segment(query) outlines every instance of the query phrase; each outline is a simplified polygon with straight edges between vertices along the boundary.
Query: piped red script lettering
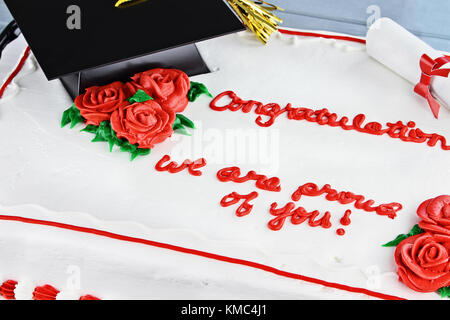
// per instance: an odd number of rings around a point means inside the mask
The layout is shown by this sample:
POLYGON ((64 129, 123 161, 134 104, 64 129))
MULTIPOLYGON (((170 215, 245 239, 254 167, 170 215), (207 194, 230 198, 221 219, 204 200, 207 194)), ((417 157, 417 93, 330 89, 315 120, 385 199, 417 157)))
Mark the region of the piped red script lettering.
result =
POLYGON ((307 221, 309 226, 314 227, 321 227, 326 229, 331 228, 332 225, 330 221, 332 215, 328 211, 319 219, 320 212, 316 210, 311 212, 309 212, 302 207, 295 208, 295 203, 289 202, 283 207, 279 209, 277 203, 272 203, 270 210, 270 214, 276 217, 267 224, 269 228, 274 231, 278 231, 282 229, 287 219, 290 218, 290 222, 294 225, 298 225, 302 224, 307 221))
POLYGON ((303 120, 325 126, 338 127, 347 131, 351 130, 367 134, 380 136, 387 135, 394 139, 399 139, 404 142, 427 143, 428 146, 433 147, 439 143, 443 150, 450 150, 450 145, 447 144, 447 140, 444 136, 434 133, 427 133, 416 127, 416 123, 412 121, 407 122, 406 124, 401 121, 394 123, 386 123, 384 127, 380 122, 369 122, 365 124, 366 116, 363 114, 357 114, 349 124, 350 119, 346 116, 339 118, 337 114, 331 112, 325 108, 317 110, 299 107, 295 108, 289 103, 283 109, 279 104, 273 103, 264 104, 261 102, 253 100, 244 100, 239 97, 232 91, 225 91, 217 96, 210 104, 210 108, 215 111, 224 111, 228 110, 234 112, 241 110, 244 114, 253 111, 257 115, 256 124, 262 127, 269 127, 273 125, 278 117, 286 112, 289 120, 303 121, 303 120), (231 101, 220 107, 219 102, 227 98, 231 101))
POLYGON ((344 205, 354 203, 354 208, 361 209, 367 212, 375 212, 379 215, 383 216, 387 216, 393 220, 397 215, 397 212, 402 209, 402 205, 396 202, 374 206, 375 202, 374 200, 365 200, 365 197, 361 195, 357 195, 351 192, 343 191, 339 192, 327 184, 320 188, 315 183, 308 183, 301 186, 293 193, 291 197, 293 201, 299 201, 302 196, 307 196, 314 197, 326 194, 325 198, 329 201, 338 201, 339 203, 344 205))
POLYGON ((201 176, 202 172, 199 169, 206 166, 207 164, 206 160, 203 158, 196 160, 197 161, 186 160, 180 165, 174 161, 169 162, 171 159, 169 155, 166 155, 156 164, 155 168, 157 171, 162 172, 166 171, 173 174, 178 173, 186 169, 187 169, 190 174, 194 176, 201 176), (165 163, 170 162, 167 164, 165 163))
POLYGON ((239 167, 230 167, 219 170, 217 174, 217 178, 222 182, 227 182, 244 183, 250 181, 256 181, 255 186, 259 189, 267 191, 276 192, 281 192, 281 184, 280 179, 276 177, 270 178, 264 175, 258 174, 254 171, 249 171, 246 175, 241 177, 241 171, 239 167))
POLYGON ((220 203, 222 207, 228 207, 237 204, 239 201, 244 200, 244 202, 240 205, 236 211, 236 215, 239 217, 242 217, 247 215, 251 213, 253 206, 250 202, 258 197, 258 193, 257 192, 253 192, 247 195, 241 195, 235 192, 233 192, 222 199, 220 203))

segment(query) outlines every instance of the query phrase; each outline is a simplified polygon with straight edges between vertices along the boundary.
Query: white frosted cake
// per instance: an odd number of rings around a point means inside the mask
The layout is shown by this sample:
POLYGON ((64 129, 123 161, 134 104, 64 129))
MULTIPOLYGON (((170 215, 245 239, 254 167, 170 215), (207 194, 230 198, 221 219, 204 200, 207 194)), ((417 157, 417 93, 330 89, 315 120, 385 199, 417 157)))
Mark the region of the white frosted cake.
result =
MULTIPOLYGON (((409 284, 394 257, 395 248, 382 246, 410 229, 421 220, 416 211, 422 202, 450 193, 450 152, 443 137, 450 137, 450 112, 442 107, 438 121, 434 118, 424 98, 413 93, 413 85, 370 57, 361 38, 352 41, 300 36, 293 30, 280 30, 264 47, 248 31, 198 43, 199 51, 212 72, 188 79, 205 85, 213 97, 202 95, 182 112, 196 124, 191 136, 174 134, 168 139, 154 146, 150 154, 130 161, 130 155, 115 148, 109 153, 108 143, 91 143, 92 133, 80 132, 86 125, 61 128, 61 116, 73 103, 59 81, 48 81, 31 55, 0 101, 0 280, 4 297, 23 299, 39 298, 74 299, 84 298, 119 299, 441 299, 435 287, 437 276, 420 288, 413 278, 409 284), (175 160, 179 164, 188 159, 201 165, 175 173, 164 171, 163 165, 175 160), (168 154, 170 161, 161 161, 168 154)), ((6 48, 0 63, 0 76, 6 79, 27 46, 24 39, 20 38, 6 48)), ((447 288, 449 269, 448 254, 441 271, 440 285, 447 288)), ((445 198, 441 207, 444 218, 450 215, 449 203, 445 198)), ((440 247, 430 253, 449 247, 445 238, 440 247)))

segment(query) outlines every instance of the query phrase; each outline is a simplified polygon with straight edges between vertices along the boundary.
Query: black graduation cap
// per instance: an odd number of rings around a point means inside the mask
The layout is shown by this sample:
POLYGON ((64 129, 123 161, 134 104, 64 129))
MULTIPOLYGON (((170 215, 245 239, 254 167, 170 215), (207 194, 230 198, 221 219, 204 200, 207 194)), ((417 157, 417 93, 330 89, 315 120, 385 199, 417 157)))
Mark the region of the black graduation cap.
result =
POLYGON ((118 80, 126 81, 135 73, 156 67, 175 68, 185 71, 190 76, 209 72, 196 47, 195 42, 243 30, 244 26, 223 0, 149 0, 131 1, 120 7, 115 6, 117 0, 5 0, 6 3, 49 81, 59 77, 73 98, 86 88, 93 85, 102 85, 118 80))

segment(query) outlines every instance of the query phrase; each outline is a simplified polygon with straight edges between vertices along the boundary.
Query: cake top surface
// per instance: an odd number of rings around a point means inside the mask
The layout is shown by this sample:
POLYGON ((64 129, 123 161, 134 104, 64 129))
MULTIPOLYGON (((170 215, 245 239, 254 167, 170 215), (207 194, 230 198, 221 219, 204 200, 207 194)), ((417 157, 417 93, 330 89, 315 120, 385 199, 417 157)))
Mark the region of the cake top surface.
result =
MULTIPOLYGON (((414 143, 305 121, 296 121, 280 115, 269 128, 255 124, 257 116, 253 113, 215 111, 210 106, 211 99, 203 96, 189 106, 183 114, 194 120, 197 128, 191 137, 176 136, 154 148, 150 156, 130 163, 128 156, 119 152, 108 153, 106 145, 89 143, 89 134, 60 128, 60 114, 72 104, 58 81, 47 82, 38 68, 29 63, 19 78, 20 91, 12 100, 7 97, 0 105, 0 136, 9 137, 0 141, 2 170, 0 176, 0 202, 3 211, 11 215, 62 222, 105 230, 258 262, 317 278, 409 298, 436 298, 436 294, 420 294, 413 292, 397 281, 392 250, 381 246, 417 223, 416 209, 422 201, 448 192, 450 154, 439 146, 414 143), (274 218, 268 211, 275 201, 281 208, 290 202, 292 193, 308 182, 321 187, 327 184, 339 191, 348 191, 374 200, 377 205, 399 202, 402 206, 395 219, 315 197, 303 197, 298 205, 310 211, 331 212, 330 229, 286 222, 280 231, 272 231, 267 225, 274 218), (243 175, 250 171, 281 179, 281 192, 258 191, 253 182, 238 184, 218 181, 217 174, 222 168, 238 166, 243 175), (199 178, 183 172, 175 175, 155 171, 155 165, 165 154, 181 164, 182 160, 205 158, 208 164, 199 178), (232 192, 247 194, 255 191, 259 193, 250 215, 238 219, 233 208, 222 208, 219 204, 222 198, 232 192), (342 228, 340 220, 348 209, 352 210, 351 223, 343 237, 336 236, 336 229, 342 228), (372 270, 380 277, 374 288, 369 280, 372 270), (34 67, 38 70, 26 76, 34 67)), ((192 77, 191 81, 204 83, 215 98, 222 92, 231 91, 244 100, 249 100, 315 110, 326 109, 351 120, 363 112, 367 122, 390 123, 414 121, 416 128, 450 137, 450 112, 443 110, 439 121, 435 120, 421 98, 414 95, 410 84, 370 58, 362 44, 316 38, 304 38, 279 34, 264 48, 245 32, 202 42, 197 47, 213 73, 192 77)))

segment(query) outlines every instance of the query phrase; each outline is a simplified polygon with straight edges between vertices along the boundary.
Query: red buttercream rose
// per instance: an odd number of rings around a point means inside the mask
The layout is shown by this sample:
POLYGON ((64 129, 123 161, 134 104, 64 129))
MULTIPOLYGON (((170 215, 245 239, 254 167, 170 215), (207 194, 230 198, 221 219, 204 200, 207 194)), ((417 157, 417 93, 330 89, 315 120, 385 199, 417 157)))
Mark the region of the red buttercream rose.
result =
POLYGON ((158 68, 139 73, 132 77, 133 82, 127 84, 133 94, 140 89, 144 91, 149 95, 165 109, 169 109, 176 113, 184 112, 188 104, 188 92, 190 88, 190 82, 188 76, 182 71, 174 69, 166 69, 158 68))
POLYGON ((152 148, 154 145, 162 142, 172 135, 173 131, 173 125, 175 118, 175 112, 163 109, 158 103, 153 100, 131 104, 121 104, 111 117, 111 125, 118 138, 126 138, 132 144, 138 144, 139 147, 145 149, 152 148))
POLYGON ((426 201, 420 205, 417 212, 419 216, 422 220, 419 224, 420 227, 425 230, 434 233, 444 234, 450 236, 450 196, 444 195, 426 201))
POLYGON ((85 124, 98 126, 101 122, 109 120, 112 113, 118 108, 119 104, 126 100, 130 95, 129 91, 125 85, 121 82, 115 82, 105 86, 94 86, 86 89, 86 93, 79 95, 75 100, 75 106, 80 110, 80 114, 87 120, 85 124))
POLYGON ((450 286, 450 236, 439 234, 425 233, 410 237, 401 242, 398 246, 395 253, 395 259, 398 266, 398 273, 400 280, 413 290, 420 292, 434 292, 443 287, 450 286))

